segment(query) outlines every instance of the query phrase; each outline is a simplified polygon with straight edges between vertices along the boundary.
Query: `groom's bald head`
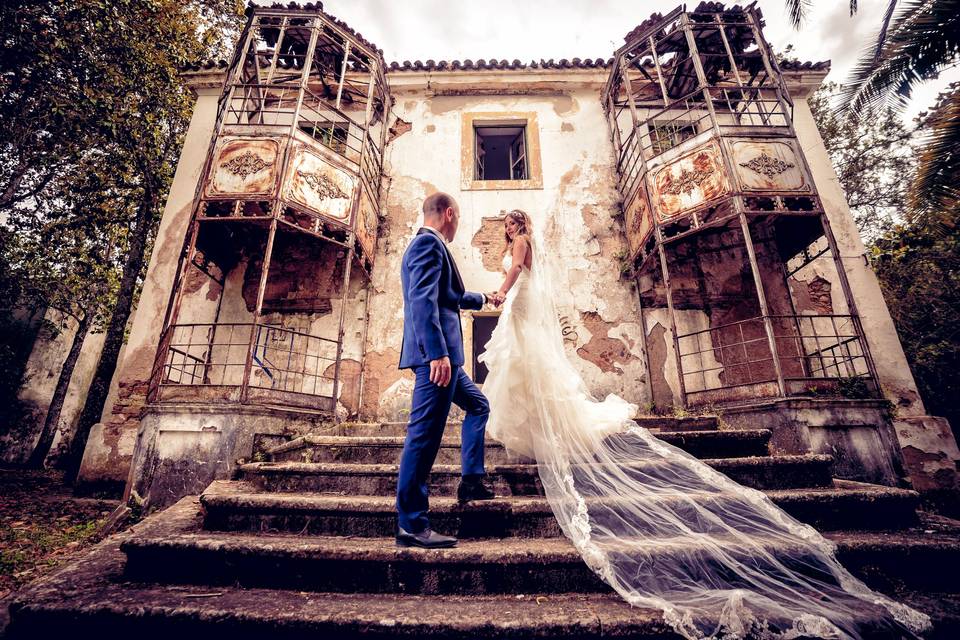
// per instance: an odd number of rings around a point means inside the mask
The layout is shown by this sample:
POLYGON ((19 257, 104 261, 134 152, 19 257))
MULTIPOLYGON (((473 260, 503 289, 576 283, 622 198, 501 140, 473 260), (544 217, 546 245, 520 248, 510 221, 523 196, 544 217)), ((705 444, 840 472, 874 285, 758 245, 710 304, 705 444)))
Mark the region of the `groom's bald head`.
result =
POLYGON ((448 194, 441 192, 437 192, 430 195, 424 200, 422 208, 425 220, 435 219, 441 217, 445 213, 447 209, 451 208, 458 213, 458 206, 454 198, 448 194))
POLYGON ((448 241, 452 241, 457 231, 459 220, 459 208, 455 199, 447 193, 438 192, 428 196, 424 201, 422 208, 424 219, 424 224, 441 232, 448 241))

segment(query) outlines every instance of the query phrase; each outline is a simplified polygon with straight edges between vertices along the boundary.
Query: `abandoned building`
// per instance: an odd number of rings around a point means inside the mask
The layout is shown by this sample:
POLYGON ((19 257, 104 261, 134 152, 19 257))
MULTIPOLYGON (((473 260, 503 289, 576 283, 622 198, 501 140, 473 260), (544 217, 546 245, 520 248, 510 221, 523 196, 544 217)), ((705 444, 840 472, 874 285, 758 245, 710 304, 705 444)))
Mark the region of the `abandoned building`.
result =
MULTIPOLYGON (((567 297, 557 301, 569 353, 597 397, 614 392, 649 409, 720 413, 731 427, 769 426, 774 447, 786 453, 830 453, 841 477, 933 491, 956 488, 957 449, 946 421, 927 415, 805 98, 823 81, 830 64, 778 61, 763 38, 759 11, 706 3, 695 11, 656 15, 632 31, 611 59, 533 62, 495 60, 386 63, 377 47, 317 6, 256 6, 229 62, 205 63, 185 72, 197 101, 107 413, 91 435, 80 476, 84 482, 122 485, 162 505, 230 475, 238 459, 249 458, 255 441, 288 438, 337 422, 402 423, 409 403, 411 376, 397 369, 402 323, 399 260, 419 221, 422 198, 436 189, 453 193, 461 205, 461 228, 452 248, 469 289, 490 291, 499 285, 503 211, 523 208, 543 231, 567 297)), ((481 385, 486 371, 475 361, 496 321, 496 309, 464 314, 467 370, 481 385)))
MULTIPOLYGON (((960 532, 918 508, 922 499, 956 496, 960 453, 946 420, 927 415, 806 99, 824 80, 830 64, 779 61, 764 39, 759 9, 707 2, 652 17, 632 30, 611 59, 543 61, 469 60, 386 63, 377 48, 317 4, 253 5, 231 61, 203 63, 185 72, 197 100, 108 409, 88 440, 80 480, 126 488, 127 506, 160 510, 16 594, 10 606, 10 639, 65 632, 156 637, 359 637, 528 638, 675 637, 658 611, 630 606, 598 580, 559 529, 531 460, 518 460, 489 438, 485 455, 497 500, 459 506, 452 496, 459 477, 457 429, 448 429, 431 476, 431 522, 464 543, 441 552, 394 547, 396 475, 413 380, 397 368, 402 334, 401 255, 419 226, 422 199, 438 189, 454 194, 461 206, 460 232, 451 247, 468 288, 485 292, 499 287, 504 211, 520 207, 541 227, 564 297, 556 301, 568 355, 596 397, 616 392, 646 409, 637 422, 743 485, 761 490, 790 515, 819 529, 836 544, 838 559, 862 580, 932 614, 940 638, 954 637, 960 621, 950 607, 960 589, 960 532)), ((463 314, 468 372, 482 385, 486 372, 476 361, 497 319, 496 309, 463 314)))

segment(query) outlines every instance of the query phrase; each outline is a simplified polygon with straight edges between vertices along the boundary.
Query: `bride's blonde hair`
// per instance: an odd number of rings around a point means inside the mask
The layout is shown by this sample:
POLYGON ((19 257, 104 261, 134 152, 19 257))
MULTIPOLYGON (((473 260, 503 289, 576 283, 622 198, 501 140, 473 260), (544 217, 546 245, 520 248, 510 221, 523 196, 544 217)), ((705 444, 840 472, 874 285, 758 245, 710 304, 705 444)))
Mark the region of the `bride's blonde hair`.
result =
MULTIPOLYGON (((505 215, 505 220, 509 218, 518 224, 517 236, 523 235, 529 237, 532 232, 532 223, 528 214, 523 211, 518 209, 513 209, 505 215)), ((506 244, 504 253, 506 252, 512 244, 512 239, 504 232, 506 244)))

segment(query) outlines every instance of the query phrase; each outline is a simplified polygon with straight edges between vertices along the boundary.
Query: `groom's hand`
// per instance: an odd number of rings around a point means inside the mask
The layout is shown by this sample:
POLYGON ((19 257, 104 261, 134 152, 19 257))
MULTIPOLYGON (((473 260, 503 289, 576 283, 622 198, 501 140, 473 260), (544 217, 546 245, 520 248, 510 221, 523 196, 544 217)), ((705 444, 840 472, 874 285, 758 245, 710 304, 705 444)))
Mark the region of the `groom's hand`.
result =
POLYGON ((430 381, 438 386, 445 387, 450 383, 451 377, 451 365, 449 357, 445 356, 441 358, 430 361, 430 381))

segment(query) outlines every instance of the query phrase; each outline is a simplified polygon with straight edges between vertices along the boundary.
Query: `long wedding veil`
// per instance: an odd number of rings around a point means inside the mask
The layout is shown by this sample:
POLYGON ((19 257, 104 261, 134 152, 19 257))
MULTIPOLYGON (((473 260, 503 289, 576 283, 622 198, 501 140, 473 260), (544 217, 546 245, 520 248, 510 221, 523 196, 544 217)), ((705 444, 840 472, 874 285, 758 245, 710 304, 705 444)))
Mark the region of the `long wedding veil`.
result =
POLYGON ((557 292, 541 233, 536 229, 532 238, 533 266, 529 274, 528 304, 517 310, 508 295, 499 323, 483 355, 496 387, 491 389, 491 427, 499 420, 524 419, 524 438, 503 441, 508 448, 535 457, 547 499, 561 527, 590 568, 630 604, 661 609, 669 625, 686 638, 912 638, 930 627, 929 617, 873 591, 838 564, 833 543, 776 507, 764 493, 739 485, 687 453, 661 441, 631 419, 637 407, 614 395, 596 401, 566 356, 556 308, 557 292), (515 374, 519 365, 523 381, 497 379, 496 371, 501 365, 515 374), (522 321, 511 322, 509 316, 522 311, 522 321))

